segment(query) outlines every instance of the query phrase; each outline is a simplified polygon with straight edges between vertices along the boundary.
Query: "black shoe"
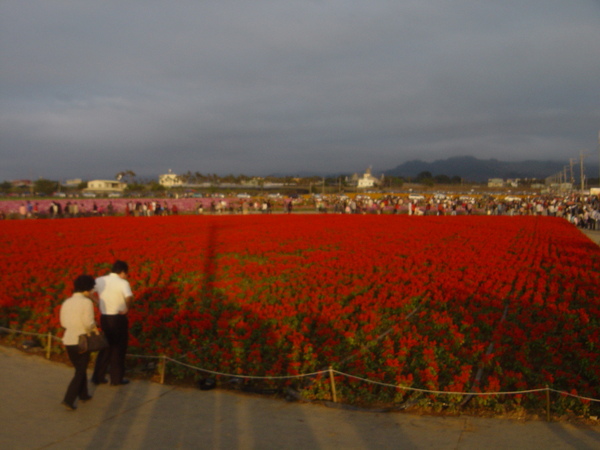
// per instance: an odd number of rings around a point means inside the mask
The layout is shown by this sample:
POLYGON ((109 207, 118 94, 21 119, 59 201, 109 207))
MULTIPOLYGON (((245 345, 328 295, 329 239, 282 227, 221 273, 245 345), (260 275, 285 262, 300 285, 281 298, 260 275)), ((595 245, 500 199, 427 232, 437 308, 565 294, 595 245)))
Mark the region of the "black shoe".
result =
POLYGON ((92 396, 88 395, 87 396, 79 397, 81 401, 86 402, 92 399, 92 396))
POLYGON ((68 403, 65 401, 61 402, 61 403, 67 410, 74 411, 77 409, 76 406, 73 405, 68 403))
POLYGON ((93 383, 95 385, 107 384, 108 382, 109 381, 105 378, 102 380, 97 380, 93 378, 91 379, 91 383, 93 383))
POLYGON ((130 380, 125 378, 120 381, 122 382, 115 383, 111 383, 111 387, 112 386, 126 385, 130 383, 130 380))

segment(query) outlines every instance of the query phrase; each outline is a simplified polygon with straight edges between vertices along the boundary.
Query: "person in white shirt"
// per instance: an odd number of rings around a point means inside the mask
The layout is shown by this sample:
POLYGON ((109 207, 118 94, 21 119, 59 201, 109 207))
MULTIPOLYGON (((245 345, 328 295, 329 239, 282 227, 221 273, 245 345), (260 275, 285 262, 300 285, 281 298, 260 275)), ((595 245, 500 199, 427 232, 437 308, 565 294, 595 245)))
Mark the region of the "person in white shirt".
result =
POLYGON ((130 380, 124 379, 126 353, 128 344, 128 320, 127 316, 133 297, 130 285, 127 280, 129 267, 126 262, 118 260, 113 265, 110 274, 96 279, 96 289, 101 316, 100 323, 108 341, 109 347, 100 351, 96 360, 95 368, 92 377, 92 382, 97 385, 107 383, 106 374, 110 374, 110 382, 112 386, 128 384, 130 380))
POLYGON ((88 390, 86 373, 90 358, 90 352, 79 353, 78 343, 80 335, 98 331, 94 318, 94 307, 90 296, 95 284, 94 278, 89 275, 81 275, 74 280, 74 294, 63 302, 60 311, 60 322, 65 331, 63 339, 69 358, 75 369, 75 374, 68 387, 62 403, 67 409, 74 411, 76 407, 74 403, 78 396, 82 402, 91 399, 88 390))

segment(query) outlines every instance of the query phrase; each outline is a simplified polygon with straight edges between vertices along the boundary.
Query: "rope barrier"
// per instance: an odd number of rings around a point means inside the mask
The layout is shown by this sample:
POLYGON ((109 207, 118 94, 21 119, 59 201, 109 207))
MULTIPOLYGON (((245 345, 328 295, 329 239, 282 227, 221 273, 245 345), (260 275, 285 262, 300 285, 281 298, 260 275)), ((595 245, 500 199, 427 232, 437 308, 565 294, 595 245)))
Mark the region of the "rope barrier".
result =
MULTIPOLYGON (((169 357, 163 357, 167 360, 194 370, 221 376, 234 378, 272 380, 301 378, 327 374, 331 372, 338 375, 376 385, 409 391, 439 395, 467 395, 482 396, 505 395, 518 395, 548 391, 590 401, 600 402, 600 399, 579 396, 574 394, 549 388, 540 388, 516 391, 473 392, 445 391, 439 391, 408 387, 375 381, 341 372, 334 369, 329 369, 312 373, 284 376, 255 376, 232 374, 214 371, 197 367, 177 360, 169 357)), ((136 357, 157 358, 163 358, 159 356, 130 355, 126 356, 136 357)))
POLYGON ((540 392, 544 392, 548 390, 548 388, 541 388, 519 391, 507 391, 485 392, 468 392, 446 391, 438 391, 416 388, 402 386, 374 381, 334 370, 336 374, 355 379, 372 384, 381 385, 381 386, 395 388, 409 391, 413 391, 438 395, 477 395, 481 396, 496 395, 513 395, 531 393, 540 392))
MULTIPOLYGON (((232 374, 205 369, 188 364, 166 356, 127 354, 128 357, 152 359, 166 360, 193 370, 199 371, 217 376, 221 376, 233 378, 255 380, 276 380, 295 379, 328 374, 330 375, 335 374, 341 376, 380 386, 435 395, 489 396, 508 395, 519 395, 532 393, 551 392, 565 396, 587 401, 600 403, 600 399, 581 396, 567 392, 554 389, 549 387, 516 391, 472 392, 446 391, 440 391, 409 387, 375 381, 342 372, 329 368, 325 370, 315 372, 296 375, 278 376, 257 376, 232 374)), ((44 334, 10 329, 0 326, 0 330, 16 333, 46 337, 50 336, 50 333, 44 334)), ((52 336, 50 337, 61 340, 60 338, 52 336)))
POLYGON ((223 376, 232 378, 251 379, 278 380, 311 377, 329 372, 327 371, 322 371, 297 375, 279 376, 256 376, 233 374, 223 372, 219 372, 194 366, 177 360, 166 356, 153 356, 133 354, 128 354, 125 356, 132 357, 154 359, 163 359, 191 369, 219 376, 223 376))
POLYGON ((576 398, 583 400, 595 402, 600 402, 600 399, 596 399, 588 397, 578 396, 580 395, 573 394, 566 392, 556 390, 551 388, 547 388, 548 391, 571 397, 576 398))
POLYGON ((279 376, 257 376, 243 375, 222 373, 196 367, 176 360, 169 357, 164 357, 165 359, 183 366, 196 370, 212 374, 217 375, 235 378, 250 379, 275 380, 290 379, 299 378, 310 377, 322 374, 328 371, 322 371, 304 374, 297 375, 279 376))
MULTIPOLYGON (((48 334, 49 333, 43 333, 28 332, 19 330, 15 330, 8 328, 0 326, 0 330, 9 332, 14 333, 18 333, 22 334, 31 335, 47 338, 48 334)), ((51 335, 51 339, 62 342, 61 338, 57 336, 51 335)))

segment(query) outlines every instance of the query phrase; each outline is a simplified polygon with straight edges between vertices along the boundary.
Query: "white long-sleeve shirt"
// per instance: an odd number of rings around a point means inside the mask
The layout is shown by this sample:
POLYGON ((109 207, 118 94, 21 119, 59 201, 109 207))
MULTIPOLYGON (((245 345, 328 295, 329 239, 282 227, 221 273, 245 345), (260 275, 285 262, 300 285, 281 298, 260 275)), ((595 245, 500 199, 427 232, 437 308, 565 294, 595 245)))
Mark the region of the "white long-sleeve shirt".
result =
POLYGON ((88 333, 96 328, 94 316, 94 311, 93 302, 81 293, 74 293, 73 296, 64 301, 60 310, 60 320, 61 326, 66 329, 63 338, 63 345, 78 345, 79 335, 88 333))

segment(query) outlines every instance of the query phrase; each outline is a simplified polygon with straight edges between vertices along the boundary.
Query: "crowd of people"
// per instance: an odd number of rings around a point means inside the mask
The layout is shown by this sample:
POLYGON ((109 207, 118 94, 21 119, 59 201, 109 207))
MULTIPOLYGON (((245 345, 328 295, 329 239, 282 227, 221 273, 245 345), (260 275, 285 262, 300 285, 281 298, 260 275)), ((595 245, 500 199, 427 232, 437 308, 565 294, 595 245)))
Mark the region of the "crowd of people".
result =
MULTIPOLYGON (((89 208, 86 204, 86 202, 68 201, 64 204, 58 201, 53 200, 48 204, 44 203, 27 201, 21 204, 18 208, 18 215, 20 219, 29 218, 69 218, 93 216, 104 215, 112 215, 116 213, 116 209, 110 200, 107 205, 100 204, 99 206, 95 201, 89 208)), ((0 219, 6 219, 6 211, 0 209, 0 219)))
POLYGON ((180 212, 176 204, 169 206, 167 202, 162 202, 155 200, 142 202, 140 201, 132 202, 134 201, 127 202, 124 213, 128 216, 147 216, 176 215, 180 212))
POLYGON ((600 201, 598 196, 573 194, 563 196, 549 195, 518 198, 514 197, 497 198, 490 196, 482 196, 476 199, 472 197, 448 197, 442 196, 419 199, 412 199, 389 195, 375 199, 367 196, 359 196, 352 198, 345 196, 336 196, 320 197, 315 200, 315 210, 322 213, 331 211, 335 213, 348 214, 379 214, 438 215, 470 215, 474 214, 515 216, 530 215, 562 217, 579 227, 592 230, 600 230, 600 201))
MULTIPOLYGON (((245 214, 256 213, 269 214, 275 212, 287 213, 304 212, 350 214, 404 214, 420 216, 427 215, 470 215, 474 214, 497 215, 533 215, 562 217, 579 227, 594 230, 600 229, 600 204, 598 196, 573 194, 561 195, 546 195, 515 197, 506 197, 482 195, 478 196, 446 196, 442 195, 422 196, 412 196, 388 194, 376 196, 364 195, 349 196, 345 195, 322 195, 306 197, 261 198, 242 199, 236 198, 215 198, 167 200, 120 200, 116 206, 111 200, 88 202, 75 200, 64 203, 54 200, 44 204, 29 201, 20 203, 17 213, 10 217, 31 218, 89 217, 111 215, 123 215, 140 217, 185 214, 245 214)), ((0 209, 0 219, 6 218, 6 212, 0 209)))
POLYGON ((573 195, 564 197, 540 197, 530 200, 514 199, 510 201, 497 202, 493 201, 486 204, 486 210, 487 214, 496 215, 529 215, 563 217, 573 224, 581 228, 592 230, 600 230, 600 202, 598 196, 581 196, 573 195))

